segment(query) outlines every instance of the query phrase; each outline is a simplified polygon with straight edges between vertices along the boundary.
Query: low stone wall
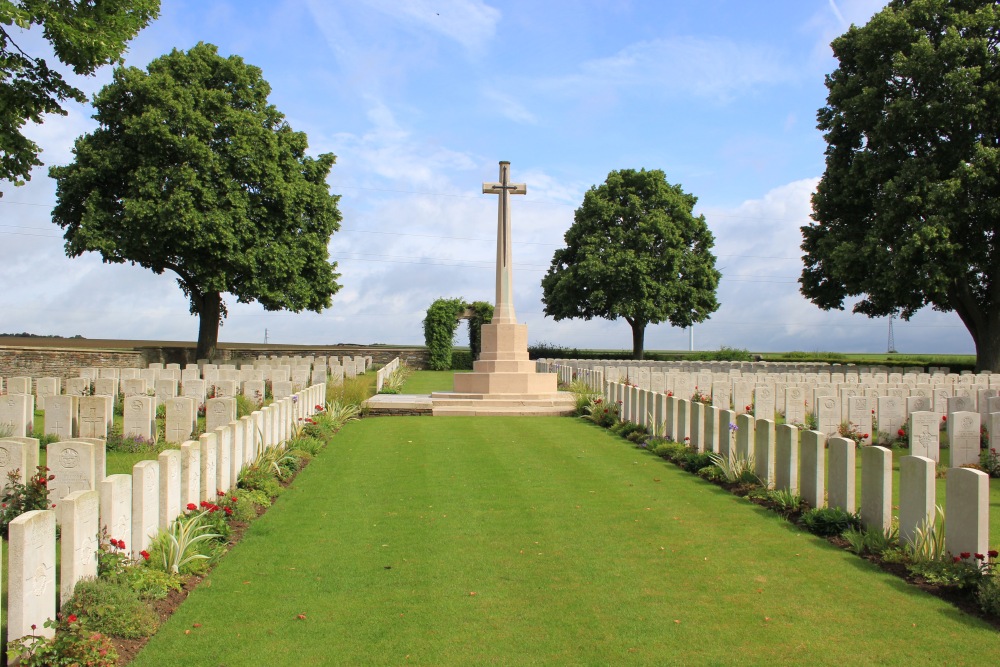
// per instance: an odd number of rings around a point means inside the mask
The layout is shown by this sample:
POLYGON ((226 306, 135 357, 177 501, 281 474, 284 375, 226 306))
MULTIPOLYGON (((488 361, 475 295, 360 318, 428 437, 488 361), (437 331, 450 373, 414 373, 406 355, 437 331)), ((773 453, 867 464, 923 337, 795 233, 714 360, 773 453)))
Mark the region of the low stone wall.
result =
MULTIPOLYGON (((146 368, 149 363, 196 363, 195 343, 176 342, 80 339, 10 338, 0 339, 0 378, 23 376, 69 378, 78 376, 78 369, 86 367, 125 367, 146 368)), ((383 365, 398 357, 412 369, 426 369, 429 359, 426 348, 395 348, 337 345, 323 346, 230 344, 222 343, 215 361, 226 363, 251 361, 259 356, 371 356, 375 364, 383 365)))

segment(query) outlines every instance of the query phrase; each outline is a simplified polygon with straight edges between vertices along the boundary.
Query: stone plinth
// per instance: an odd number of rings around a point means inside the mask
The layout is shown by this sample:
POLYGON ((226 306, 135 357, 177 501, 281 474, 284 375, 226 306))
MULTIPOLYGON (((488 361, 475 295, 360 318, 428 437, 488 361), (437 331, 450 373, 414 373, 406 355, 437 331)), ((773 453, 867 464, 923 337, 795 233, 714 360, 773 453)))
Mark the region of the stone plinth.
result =
POLYGON ((459 415, 492 415, 496 416, 559 415, 572 413, 575 409, 575 397, 570 392, 557 392, 557 375, 553 373, 537 373, 533 362, 527 356, 527 325, 507 323, 484 324, 481 331, 482 351, 479 358, 473 365, 473 373, 457 373, 454 378, 454 392, 439 392, 432 394, 433 414, 438 416, 459 415))

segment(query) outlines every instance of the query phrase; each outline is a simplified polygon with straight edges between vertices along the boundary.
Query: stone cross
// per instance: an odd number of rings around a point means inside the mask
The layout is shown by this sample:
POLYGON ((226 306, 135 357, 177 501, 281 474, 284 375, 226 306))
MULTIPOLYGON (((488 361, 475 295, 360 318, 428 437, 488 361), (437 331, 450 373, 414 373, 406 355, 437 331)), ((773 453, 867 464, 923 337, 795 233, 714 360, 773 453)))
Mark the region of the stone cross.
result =
POLYGON ((512 295, 512 271, 511 228, 509 204, 509 194, 526 194, 526 184, 509 183, 510 162, 500 161, 500 183, 483 183, 483 193, 499 195, 498 208, 496 283, 496 301, 492 323, 516 323, 512 295))

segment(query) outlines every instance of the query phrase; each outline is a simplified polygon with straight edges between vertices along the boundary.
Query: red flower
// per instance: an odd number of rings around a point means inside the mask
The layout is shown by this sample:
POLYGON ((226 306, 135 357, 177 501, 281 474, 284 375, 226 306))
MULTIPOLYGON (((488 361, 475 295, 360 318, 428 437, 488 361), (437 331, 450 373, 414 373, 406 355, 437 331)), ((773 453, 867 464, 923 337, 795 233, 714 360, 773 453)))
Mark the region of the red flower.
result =
POLYGON ((146 561, 150 560, 150 555, 146 550, 142 550, 141 552, 140 550, 140 556, 146 561))
POLYGON ((188 503, 186 507, 188 511, 193 511, 197 510, 197 506, 193 503, 188 503))
POLYGON ((68 618, 68 622, 70 623, 74 623, 78 620, 76 615, 74 614, 70 614, 68 618))
POLYGON ((748 412, 749 412, 752 410, 752 406, 750 405, 746 405, 745 407, 745 411, 748 412))
POLYGON ((864 439, 868 439, 870 434, 866 433, 862 435, 863 440, 864 439))
POLYGON ((980 560, 985 560, 985 558, 984 554, 979 553, 975 553, 974 555, 975 559, 980 560))
POLYGON ((897 435, 900 437, 905 437, 906 434, 904 429, 900 429, 897 431, 897 435))
POLYGON ((225 514, 228 516, 233 514, 233 512, 231 508, 229 507, 225 507, 224 510, 225 514))
POLYGON ((957 563, 961 560, 959 556, 954 556, 953 558, 953 562, 956 563, 957 563))
POLYGON ((971 553, 969 552, 961 552, 960 556, 961 556, 962 559, 967 559, 971 557, 971 553))
POLYGON ((314 406, 317 411, 321 411, 324 409, 322 405, 317 404, 317 405, 314 406))
POLYGON ((230 499, 233 503, 238 502, 238 498, 236 496, 232 496, 230 499))
POLYGON ((947 415, 942 415, 942 421, 947 421, 947 415))
POLYGON ((1000 556, 1000 552, 997 551, 999 550, 991 550, 989 551, 988 552, 988 556, 991 558, 996 558, 1000 556))
POLYGON ((225 492, 221 490, 217 490, 217 494, 219 497, 223 497, 227 494, 225 492))
POLYGON ((210 504, 206 501, 201 501, 199 505, 202 507, 208 507, 209 505, 210 504))

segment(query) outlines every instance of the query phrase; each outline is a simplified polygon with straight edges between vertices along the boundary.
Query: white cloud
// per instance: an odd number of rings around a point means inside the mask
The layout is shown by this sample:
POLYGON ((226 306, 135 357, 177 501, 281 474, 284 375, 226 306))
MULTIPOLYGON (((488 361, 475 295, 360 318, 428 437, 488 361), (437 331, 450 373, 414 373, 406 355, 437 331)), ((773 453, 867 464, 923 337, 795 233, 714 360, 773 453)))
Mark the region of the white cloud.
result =
POLYGON ((760 86, 790 81, 796 77, 794 69, 785 63, 780 54, 769 46, 752 44, 741 44, 726 38, 681 36, 634 43, 610 56, 583 62, 576 73, 541 81, 539 87, 541 91, 552 91, 568 95, 588 94, 598 96, 620 90, 641 90, 643 94, 680 98, 693 96, 716 103, 725 103, 760 86))
POLYGON ((482 92, 483 97, 490 110, 496 112, 514 122, 524 124, 537 124, 537 118, 528 108, 512 96, 491 87, 485 87, 482 92))
POLYGON ((454 41, 471 51, 481 51, 494 36, 497 24, 501 17, 500 11, 478 0, 369 0, 366 5, 382 13, 384 17, 398 21, 412 30, 435 33, 454 41))

